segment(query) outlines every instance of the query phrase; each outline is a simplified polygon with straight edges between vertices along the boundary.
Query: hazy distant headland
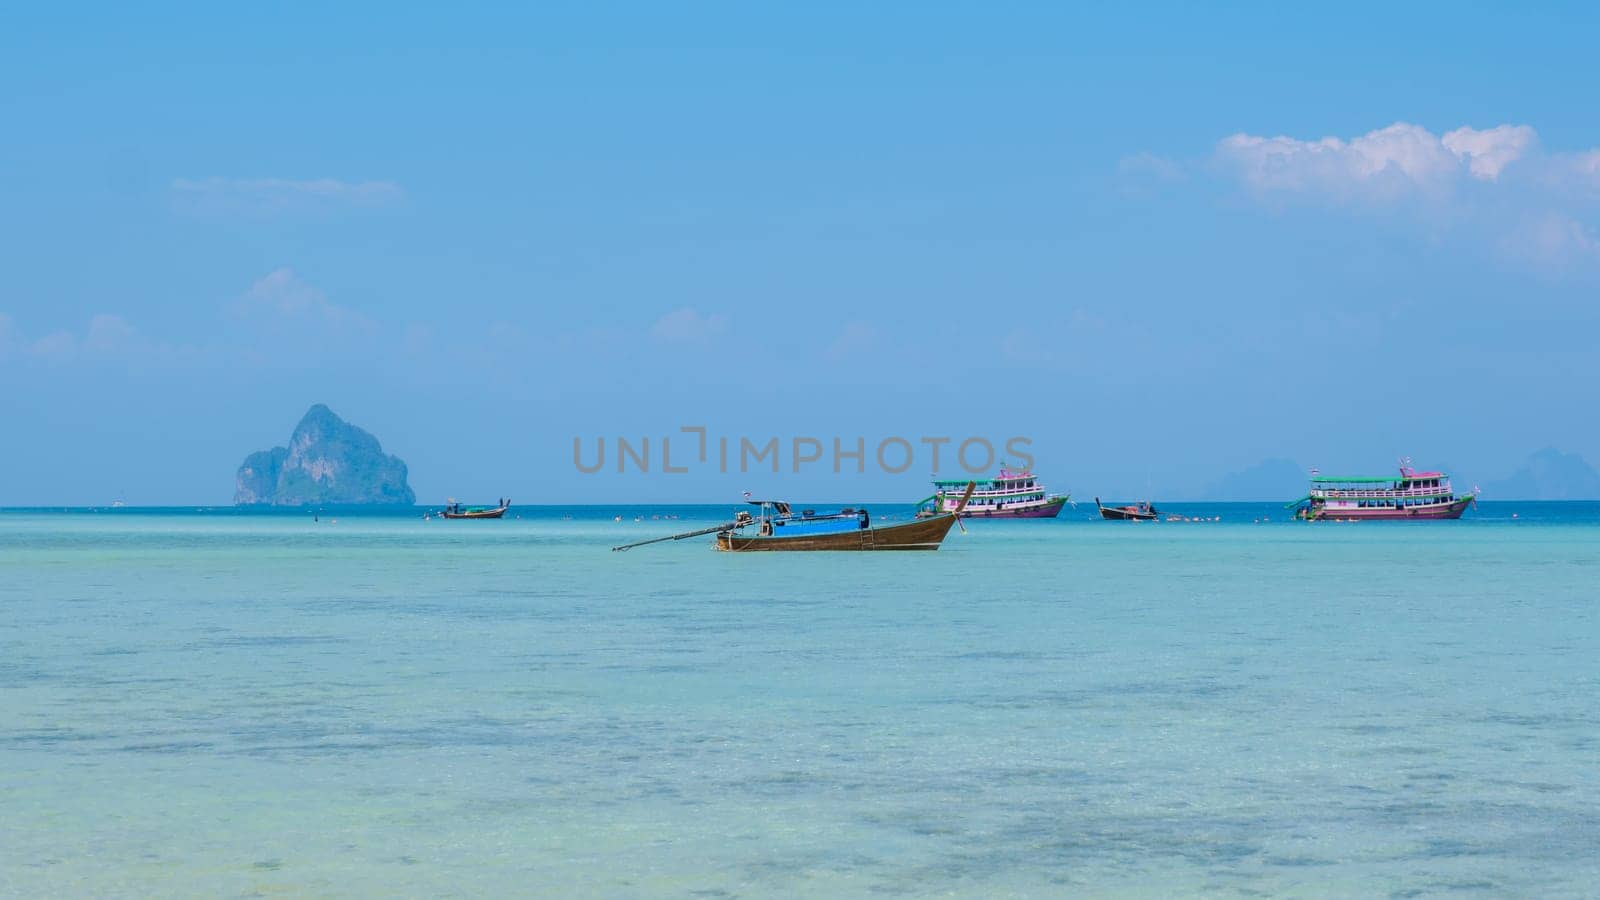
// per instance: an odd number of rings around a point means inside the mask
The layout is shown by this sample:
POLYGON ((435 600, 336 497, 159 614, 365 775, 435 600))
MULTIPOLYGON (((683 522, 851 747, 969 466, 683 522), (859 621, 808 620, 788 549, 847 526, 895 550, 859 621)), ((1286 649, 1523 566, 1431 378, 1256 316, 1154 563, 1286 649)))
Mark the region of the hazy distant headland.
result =
MULTIPOLYGON (((1518 469, 1508 477, 1485 484, 1482 497, 1487 500, 1581 500, 1600 499, 1600 474, 1578 454, 1562 452, 1553 447, 1547 447, 1530 455, 1518 469)), ((1229 474, 1207 486, 1197 499, 1212 501, 1267 501, 1294 497, 1304 492, 1310 475, 1307 469, 1288 458, 1272 458, 1229 474)), ((1456 490, 1464 492, 1473 488, 1473 484, 1447 465, 1431 463, 1418 468, 1432 469, 1439 468, 1454 475, 1456 490)), ((1337 475, 1385 475, 1393 472, 1341 472, 1337 475)))
POLYGON ((1239 471, 1228 474, 1206 488, 1199 499, 1211 501, 1282 501, 1304 494, 1309 475, 1297 462, 1283 458, 1271 458, 1239 471))
POLYGON ((235 505, 305 506, 310 505, 414 505, 416 496, 407 482, 407 465, 397 457, 384 454, 376 436, 343 420, 324 404, 313 405, 297 425, 286 447, 277 447, 249 454, 236 473, 235 505))
POLYGON ((1532 454, 1518 470, 1508 477, 1488 484, 1484 495, 1488 499, 1573 500, 1600 498, 1600 474, 1577 454, 1561 452, 1553 447, 1547 447, 1532 454))

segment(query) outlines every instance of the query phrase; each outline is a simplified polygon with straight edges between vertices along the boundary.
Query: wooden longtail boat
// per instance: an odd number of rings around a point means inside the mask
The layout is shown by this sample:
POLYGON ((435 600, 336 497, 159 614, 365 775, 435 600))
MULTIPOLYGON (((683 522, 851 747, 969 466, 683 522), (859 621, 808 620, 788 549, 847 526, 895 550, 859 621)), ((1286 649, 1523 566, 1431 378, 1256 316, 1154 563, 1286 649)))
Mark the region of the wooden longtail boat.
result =
POLYGON ((1104 506, 1097 496, 1095 500, 1097 508, 1104 519, 1113 520, 1152 521, 1156 520, 1159 514, 1157 509, 1147 501, 1140 501, 1139 503, 1119 506, 1104 506))
POLYGON ((510 506, 510 499, 501 499, 498 505, 493 507, 485 506, 465 506, 453 500, 439 514, 445 519, 501 519, 510 506))
POLYGON ((857 551, 880 550, 937 550, 952 526, 959 525, 960 508, 976 486, 969 483, 963 503, 950 513, 889 525, 873 525, 868 510, 848 508, 836 513, 817 514, 809 510, 796 514, 787 502, 750 500, 751 505, 760 507, 760 517, 741 510, 733 522, 685 533, 611 548, 617 550, 715 533, 715 548, 721 551, 857 551))
POLYGON ((728 531, 718 532, 715 547, 723 551, 749 551, 937 550, 957 518, 952 514, 889 525, 872 526, 866 510, 856 513, 841 513, 827 516, 782 518, 776 516, 758 526, 756 534, 728 531), (844 528, 832 527, 842 523, 844 528))

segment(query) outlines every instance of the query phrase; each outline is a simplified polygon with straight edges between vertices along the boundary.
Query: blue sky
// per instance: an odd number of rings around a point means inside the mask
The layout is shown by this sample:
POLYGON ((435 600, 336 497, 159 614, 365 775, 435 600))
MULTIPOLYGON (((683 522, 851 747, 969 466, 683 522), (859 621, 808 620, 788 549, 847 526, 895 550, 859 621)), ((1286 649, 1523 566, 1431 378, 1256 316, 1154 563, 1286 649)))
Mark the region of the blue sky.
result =
POLYGON ((281 442, 311 402, 326 402, 408 461, 419 499, 512 497, 529 502, 720 501, 743 489, 836 500, 920 498, 928 471, 836 477, 826 465, 795 473, 576 474, 571 440, 673 434, 682 424, 751 437, 1028 436, 1045 480, 1081 494, 1181 496, 1269 456, 1343 472, 1388 469, 1402 453, 1488 482, 1546 444, 1600 458, 1592 398, 1600 371, 1600 121, 1592 113, 1594 11, 1579 5, 1525 11, 1474 5, 1196 8, 807 4, 784 10, 730 4, 395 9, 387 5, 39 9, 9 14, 0 41, 0 381, 0 504, 227 502, 243 455, 281 442))

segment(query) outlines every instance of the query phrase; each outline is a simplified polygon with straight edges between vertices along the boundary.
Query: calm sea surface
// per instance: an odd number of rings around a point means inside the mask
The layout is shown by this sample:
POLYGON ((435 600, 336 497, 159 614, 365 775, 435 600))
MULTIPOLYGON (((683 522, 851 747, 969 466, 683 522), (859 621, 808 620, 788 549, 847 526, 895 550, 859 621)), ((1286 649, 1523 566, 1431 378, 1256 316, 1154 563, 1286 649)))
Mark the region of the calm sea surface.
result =
POLYGON ((706 538, 612 554, 608 546, 726 518, 729 508, 521 508, 521 520, 447 523, 414 515, 243 515, 228 511, 0 511, 0 894, 30 896, 265 895, 1124 895, 1595 896, 1600 886, 1600 504, 1486 503, 1459 523, 1290 524, 1276 504, 1173 508, 1222 523, 1100 523, 1082 506, 1053 522, 973 522, 935 554, 716 554, 706 538))

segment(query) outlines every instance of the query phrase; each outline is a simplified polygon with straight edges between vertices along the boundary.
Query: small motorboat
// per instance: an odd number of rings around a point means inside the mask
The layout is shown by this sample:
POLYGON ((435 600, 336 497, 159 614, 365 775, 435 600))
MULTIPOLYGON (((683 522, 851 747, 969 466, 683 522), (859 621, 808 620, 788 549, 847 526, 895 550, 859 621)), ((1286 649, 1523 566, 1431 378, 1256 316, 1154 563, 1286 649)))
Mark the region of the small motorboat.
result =
POLYGON ((1138 521, 1156 521, 1159 515, 1158 510, 1149 501, 1141 501, 1137 503, 1117 506, 1104 506, 1097 496, 1095 500, 1097 508, 1104 519, 1111 520, 1138 521))

